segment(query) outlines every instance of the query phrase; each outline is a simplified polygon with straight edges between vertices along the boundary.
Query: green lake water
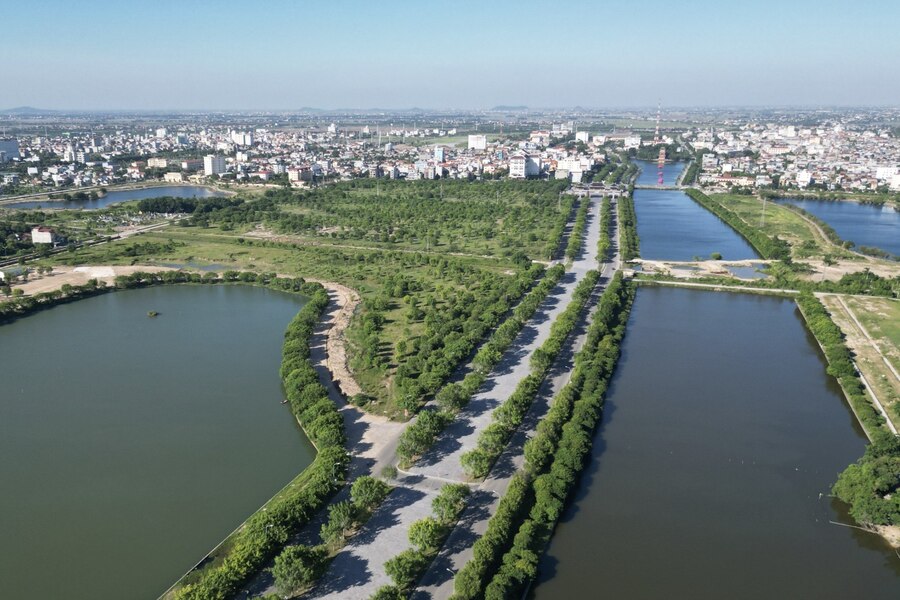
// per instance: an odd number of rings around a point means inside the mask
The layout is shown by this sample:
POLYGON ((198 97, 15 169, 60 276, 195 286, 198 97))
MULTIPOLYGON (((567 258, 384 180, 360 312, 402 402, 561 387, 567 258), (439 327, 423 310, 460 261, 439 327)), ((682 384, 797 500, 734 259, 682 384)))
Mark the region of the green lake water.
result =
POLYGON ((312 461, 315 452, 284 404, 278 372, 284 329, 305 301, 299 296, 247 286, 165 286, 112 293, 48 309, 0 328, 0 598, 153 599, 312 461), (155 319, 146 315, 151 309, 160 313, 155 319))

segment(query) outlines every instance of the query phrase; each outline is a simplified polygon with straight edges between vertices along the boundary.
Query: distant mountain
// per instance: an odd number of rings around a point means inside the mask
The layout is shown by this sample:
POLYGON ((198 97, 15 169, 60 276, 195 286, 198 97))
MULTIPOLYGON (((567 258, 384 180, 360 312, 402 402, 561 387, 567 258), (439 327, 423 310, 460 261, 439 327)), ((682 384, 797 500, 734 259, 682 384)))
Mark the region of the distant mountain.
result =
POLYGON ((500 105, 492 107, 491 111, 523 111, 528 110, 528 107, 523 105, 500 105))
POLYGON ((54 110, 42 109, 24 106, 0 111, 0 114, 5 114, 23 116, 35 116, 57 114, 59 111, 54 110))

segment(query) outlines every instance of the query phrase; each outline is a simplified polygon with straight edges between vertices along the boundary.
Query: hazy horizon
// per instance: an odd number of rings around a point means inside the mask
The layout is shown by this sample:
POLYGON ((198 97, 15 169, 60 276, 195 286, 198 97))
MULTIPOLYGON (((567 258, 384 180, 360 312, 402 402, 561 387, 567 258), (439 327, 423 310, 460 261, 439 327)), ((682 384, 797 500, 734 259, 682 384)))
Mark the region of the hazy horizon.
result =
POLYGON ((400 0, 374 4, 353 1, 324 5, 275 1, 255 8, 229 0, 188 4, 170 1, 119 6, 114 12, 99 2, 81 3, 76 10, 61 0, 39 0, 9 5, 5 16, 17 26, 5 34, 5 51, 11 74, 0 93, 0 111, 23 106, 65 111, 289 111, 309 107, 331 110, 400 110, 418 107, 428 110, 485 110, 498 105, 524 105, 530 108, 580 107, 601 108, 682 107, 884 107, 898 104, 900 80, 890 75, 900 60, 900 40, 893 29, 900 18, 900 5, 881 0, 852 5, 834 0, 785 2, 762 0, 751 5, 708 1, 678 3, 650 0, 635 6, 577 1, 558 7, 548 19, 546 2, 425 4, 400 0))

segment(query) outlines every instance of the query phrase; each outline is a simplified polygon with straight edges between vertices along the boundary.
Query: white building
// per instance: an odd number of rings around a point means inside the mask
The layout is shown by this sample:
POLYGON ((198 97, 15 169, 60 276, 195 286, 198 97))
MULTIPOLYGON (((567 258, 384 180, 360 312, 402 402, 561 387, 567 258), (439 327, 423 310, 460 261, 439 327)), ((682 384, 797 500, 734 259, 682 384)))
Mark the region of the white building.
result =
POLYGON ((434 149, 434 160, 440 163, 446 162, 446 148, 443 146, 436 146, 434 149))
POLYGON ((509 177, 513 179, 523 179, 540 175, 541 165, 541 158, 525 154, 526 155, 518 155, 510 157, 509 165, 510 165, 509 177))
POLYGON ((184 177, 183 173, 179 172, 169 172, 164 175, 164 181, 171 183, 180 183, 184 181, 184 177))
POLYGON ((890 187, 891 191, 900 191, 900 174, 896 174, 891 178, 890 183, 890 187))
POLYGON ((576 132, 575 139, 586 144, 588 144, 590 140, 590 136, 589 132, 584 131, 576 132))
POLYGON ((875 176, 877 180, 882 181, 888 181, 892 179, 894 175, 898 174, 898 168, 894 166, 880 166, 876 168, 876 172, 875 176))
POLYGON ((225 157, 220 155, 206 155, 204 158, 204 172, 206 176, 221 174, 226 172, 226 168, 225 157))
POLYGON ((168 164, 168 160, 164 158, 152 157, 147 160, 147 166, 150 168, 167 168, 168 164))
POLYGON ((486 135, 468 135, 468 148, 476 150, 486 150, 487 144, 486 135))
POLYGON ((57 240, 56 234, 52 229, 44 227, 36 227, 31 230, 32 242, 34 244, 54 244, 57 240))
POLYGON ((240 146, 252 146, 254 142, 254 138, 252 133, 247 133, 235 131, 231 131, 231 138, 233 144, 240 146))

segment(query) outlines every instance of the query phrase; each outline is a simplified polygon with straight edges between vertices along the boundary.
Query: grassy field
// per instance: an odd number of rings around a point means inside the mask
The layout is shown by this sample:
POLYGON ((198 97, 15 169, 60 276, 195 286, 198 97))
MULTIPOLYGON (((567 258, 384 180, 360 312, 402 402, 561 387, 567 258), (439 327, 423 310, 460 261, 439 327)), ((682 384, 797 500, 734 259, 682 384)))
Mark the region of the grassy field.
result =
POLYGON ((818 231, 816 227, 797 213, 770 201, 764 201, 754 196, 730 194, 717 194, 713 197, 719 200, 748 224, 759 229, 769 236, 776 235, 790 243, 792 258, 799 259, 822 258, 827 255, 836 258, 855 260, 860 258, 853 253, 834 245, 818 231))
MULTIPOLYGON (((45 264, 88 265, 159 265, 212 270, 249 270, 339 282, 359 291, 362 302, 348 330, 350 366, 365 393, 374 399, 370 411, 397 416, 404 413, 402 404, 425 399, 453 366, 468 357, 467 340, 485 323, 493 323, 523 292, 521 286, 535 276, 528 256, 545 257, 555 224, 565 219, 570 203, 565 200, 557 210, 558 190, 546 181, 506 187, 498 184, 445 185, 445 198, 441 202, 439 185, 385 185, 392 194, 383 196, 374 186, 334 186, 301 194, 284 190, 235 207, 197 214, 176 224, 137 236, 45 258, 45 264), (254 233, 277 230, 279 236, 258 237, 254 233)), ((102 210, 93 216, 61 216, 72 221, 104 219, 102 210)), ((121 213, 122 207, 105 214, 121 213)))
POLYGON ((848 296, 843 299, 869 334, 873 337, 884 355, 888 358, 897 370, 900 371, 900 301, 880 298, 865 298, 857 296, 848 296))
POLYGON ((822 302, 831 314, 834 321, 842 330, 846 342, 854 354, 856 365, 869 382, 896 427, 900 424, 900 381, 882 359, 887 359, 896 371, 900 371, 900 302, 891 299, 843 295, 826 295, 821 297, 822 302), (856 321, 864 328, 860 328, 856 321))
POLYGON ((277 205, 283 215, 267 222, 277 233, 294 235, 299 240, 344 245, 510 257, 517 253, 523 253, 530 258, 547 259, 546 250, 554 224, 560 213, 569 210, 568 198, 560 199, 559 194, 564 186, 550 182, 423 182, 414 185, 404 182, 373 182, 364 180, 352 186, 347 185, 306 196, 291 195, 277 205))

